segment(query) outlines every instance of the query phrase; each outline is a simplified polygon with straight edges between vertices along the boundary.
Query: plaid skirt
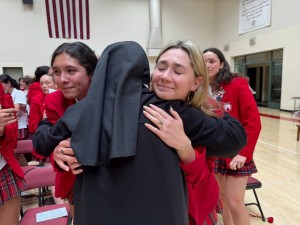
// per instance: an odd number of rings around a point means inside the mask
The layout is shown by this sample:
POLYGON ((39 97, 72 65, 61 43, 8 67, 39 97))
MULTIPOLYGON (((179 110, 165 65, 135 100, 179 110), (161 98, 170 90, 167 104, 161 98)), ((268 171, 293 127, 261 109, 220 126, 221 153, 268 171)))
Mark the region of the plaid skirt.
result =
POLYGON ((210 213, 206 218, 203 224, 204 225, 216 225, 218 221, 218 217, 216 211, 214 211, 210 213))
POLYGON ((214 173, 223 175, 236 176, 249 176, 254 173, 258 172, 255 164, 253 160, 246 162, 242 168, 236 170, 232 170, 226 166, 226 163, 224 159, 222 158, 218 158, 220 159, 215 160, 214 165, 214 173))
POLYGON ((7 201, 17 196, 20 196, 22 189, 23 191, 26 187, 26 183, 24 179, 20 177, 17 176, 10 168, 7 164, 0 170, 0 206, 4 205, 6 201, 7 201))
MULTIPOLYGON (((202 225, 216 225, 218 221, 218 217, 216 212, 215 210, 211 212, 205 219, 205 220, 202 225)), ((189 218, 189 225, 197 225, 197 224, 194 220, 193 218, 189 218)))
POLYGON ((21 128, 23 129, 18 129, 18 140, 23 140, 28 139, 29 135, 28 130, 27 128, 21 128))

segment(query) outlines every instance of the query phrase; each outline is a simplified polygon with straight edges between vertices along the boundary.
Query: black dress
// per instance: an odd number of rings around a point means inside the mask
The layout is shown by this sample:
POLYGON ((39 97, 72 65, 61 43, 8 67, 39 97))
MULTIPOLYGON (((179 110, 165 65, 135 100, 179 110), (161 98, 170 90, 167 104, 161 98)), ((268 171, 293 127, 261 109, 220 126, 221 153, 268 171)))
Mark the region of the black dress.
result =
MULTIPOLYGON (((172 107, 177 111, 183 120, 185 132, 195 146, 206 146, 207 154, 211 156, 234 156, 246 144, 246 134, 240 123, 235 119, 227 115, 222 119, 209 117, 199 110, 189 106, 184 101, 166 101, 158 99, 154 93, 142 87, 144 82, 136 81, 141 87, 131 97, 135 100, 121 106, 113 104, 114 100, 110 104, 112 108, 109 115, 103 113, 103 102, 110 101, 106 96, 113 96, 110 99, 122 99, 131 94, 125 93, 115 96, 108 92, 103 93, 101 97, 93 95, 98 92, 97 87, 99 83, 93 80, 87 98, 70 107, 59 121, 51 129, 46 122, 41 124, 39 132, 34 140, 35 144, 45 141, 50 152, 60 141, 72 136, 71 145, 79 163, 83 165, 83 172, 77 175, 74 194, 75 212, 74 225, 188 225, 187 195, 184 177, 179 166, 179 160, 176 152, 166 145, 154 134, 145 127, 144 123, 149 122, 142 113, 142 105, 154 104, 167 111, 172 107), (119 112, 121 119, 113 120, 119 112), (100 98, 102 105, 97 102, 96 98, 100 98)), ((137 57, 147 60, 142 49, 131 42, 123 42, 114 45, 104 52, 99 61, 116 57, 122 62, 114 48, 121 47, 120 51, 126 51, 127 47, 134 49, 135 57, 131 51, 127 52, 130 59, 137 57)), ((132 71, 138 59, 134 59, 128 68, 123 65, 123 72, 107 72, 109 67, 97 67, 94 75, 100 76, 124 73, 130 76, 134 73, 142 74, 145 69, 149 71, 147 66, 140 71, 132 71), (124 70, 131 71, 127 74, 124 70)), ((129 78, 125 83, 130 86, 132 83, 129 78)), ((105 108, 110 108, 108 103, 105 108)))

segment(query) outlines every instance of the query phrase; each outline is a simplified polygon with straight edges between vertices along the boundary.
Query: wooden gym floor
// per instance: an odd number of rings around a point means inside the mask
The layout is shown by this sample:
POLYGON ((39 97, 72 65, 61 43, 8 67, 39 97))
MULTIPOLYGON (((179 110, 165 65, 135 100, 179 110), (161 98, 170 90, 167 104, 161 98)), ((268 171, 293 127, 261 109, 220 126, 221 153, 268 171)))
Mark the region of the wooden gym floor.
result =
MULTIPOLYGON (((296 140, 297 131, 296 124, 300 124, 300 117, 296 118, 290 112, 286 112, 264 108, 258 108, 261 114, 262 130, 255 150, 254 159, 259 171, 252 176, 259 179, 262 183, 262 188, 256 190, 259 199, 266 219, 272 216, 274 220, 273 225, 298 225, 300 220, 300 140, 298 143, 296 140)), ((251 225, 259 225, 268 224, 268 222, 263 222, 261 218, 251 217, 251 225)), ((247 190, 245 200, 246 203, 255 201, 252 190, 247 190)), ((258 207, 254 206, 248 206, 249 213, 255 215, 259 215, 258 207)), ((221 218, 218 224, 223 224, 221 218)))

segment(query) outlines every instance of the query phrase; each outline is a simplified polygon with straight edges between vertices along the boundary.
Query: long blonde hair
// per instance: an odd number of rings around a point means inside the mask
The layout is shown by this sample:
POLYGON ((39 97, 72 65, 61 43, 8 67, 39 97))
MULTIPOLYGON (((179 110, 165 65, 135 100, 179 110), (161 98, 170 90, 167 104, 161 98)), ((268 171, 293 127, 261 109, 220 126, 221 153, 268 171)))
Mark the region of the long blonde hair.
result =
POLYGON ((217 115, 213 111, 217 105, 213 104, 211 100, 208 101, 209 97, 208 95, 209 83, 206 64, 202 54, 200 50, 196 44, 189 40, 180 40, 168 44, 161 50, 156 60, 156 65, 161 55, 171 49, 181 49, 187 53, 190 59, 192 67, 194 71, 195 78, 200 77, 203 79, 198 89, 193 92, 189 92, 186 99, 187 103, 193 106, 202 110, 205 114, 216 117, 217 115))

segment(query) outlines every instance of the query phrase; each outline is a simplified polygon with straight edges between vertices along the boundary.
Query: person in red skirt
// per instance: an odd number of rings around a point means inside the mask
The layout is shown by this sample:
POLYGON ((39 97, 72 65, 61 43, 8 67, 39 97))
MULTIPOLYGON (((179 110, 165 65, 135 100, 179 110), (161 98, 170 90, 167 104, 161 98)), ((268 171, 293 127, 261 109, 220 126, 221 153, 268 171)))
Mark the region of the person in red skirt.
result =
POLYGON ((14 156, 14 149, 17 144, 18 132, 18 128, 16 116, 17 111, 14 107, 12 99, 9 94, 4 94, 4 91, 1 85, 0 86, 0 154, 0 224, 11 225, 17 225, 19 221, 21 200, 20 201, 20 196, 21 192, 26 186, 23 172, 18 162, 14 156))
POLYGON ((207 65, 212 96, 217 100, 222 102, 224 111, 240 121, 246 131, 248 141, 246 146, 233 158, 220 158, 216 160, 214 169, 220 189, 220 196, 223 207, 223 214, 222 214, 224 225, 229 225, 233 224, 238 225, 250 225, 249 214, 244 204, 244 198, 248 177, 257 172, 257 169, 253 160, 253 156, 255 148, 261 129, 261 125, 260 116, 257 105, 254 98, 248 83, 248 80, 238 74, 231 73, 229 65, 221 51, 215 48, 211 48, 204 50, 203 54, 207 65))

